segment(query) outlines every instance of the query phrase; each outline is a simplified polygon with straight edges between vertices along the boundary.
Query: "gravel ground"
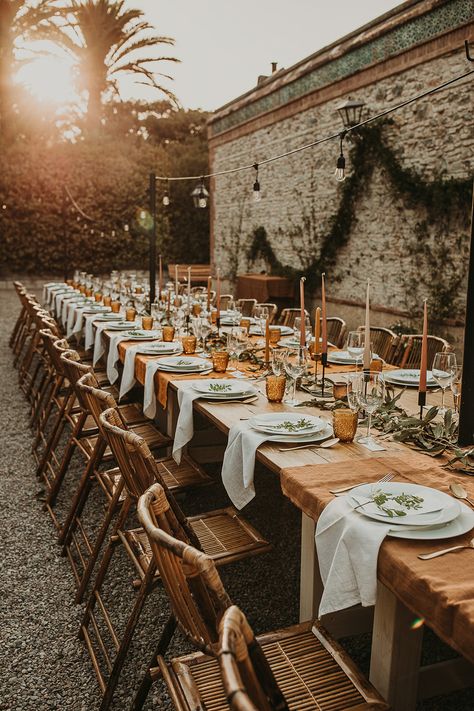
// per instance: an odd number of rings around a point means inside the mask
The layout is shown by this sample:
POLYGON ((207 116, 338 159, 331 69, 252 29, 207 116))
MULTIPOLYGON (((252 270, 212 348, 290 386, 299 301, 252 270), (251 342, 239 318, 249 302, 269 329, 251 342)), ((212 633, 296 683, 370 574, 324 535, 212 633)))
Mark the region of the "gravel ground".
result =
MULTIPOLYGON (((2 660, 0 667, 0 710, 6 711, 98 710, 100 694, 89 657, 77 635, 83 608, 74 604, 74 584, 68 560, 60 556, 53 525, 37 497, 40 487, 34 476, 35 462, 30 453, 32 437, 28 425, 29 408, 17 385, 17 375, 7 343, 18 309, 16 294, 2 290, 0 294, 0 388, 3 395, 3 406, 0 412, 0 523, 3 539, 0 567, 2 660)), ((297 622, 298 578, 299 514, 280 493, 276 476, 264 471, 257 471, 257 491, 265 488, 265 496, 259 496, 245 509, 245 515, 274 545, 272 552, 221 569, 221 575, 233 600, 245 610, 257 633, 297 622)), ((147 602, 114 699, 113 709, 127 709, 151 651, 155 645, 169 610, 164 592, 158 587, 147 602)), ((119 551, 114 557, 110 575, 104 590, 104 597, 120 629, 133 601, 130 564, 119 551)), ((418 709, 425 711, 473 711, 474 693, 469 690, 418 704, 418 709)), ((229 504, 217 478, 217 485, 182 503, 185 512, 189 514, 229 504)), ((370 650, 370 635, 343 641, 351 654, 363 670, 367 672, 370 650)), ((82 466, 78 457, 73 461, 57 507, 60 519, 64 514, 82 466)), ((451 653, 427 631, 423 657, 429 662, 445 658, 451 653)), ((171 705, 161 684, 155 684, 145 709, 170 709, 171 705)), ((89 504, 84 518, 87 529, 94 530, 101 515, 102 503, 98 495, 89 504)), ((175 654, 191 651, 186 641, 177 636, 169 653, 175 654)))

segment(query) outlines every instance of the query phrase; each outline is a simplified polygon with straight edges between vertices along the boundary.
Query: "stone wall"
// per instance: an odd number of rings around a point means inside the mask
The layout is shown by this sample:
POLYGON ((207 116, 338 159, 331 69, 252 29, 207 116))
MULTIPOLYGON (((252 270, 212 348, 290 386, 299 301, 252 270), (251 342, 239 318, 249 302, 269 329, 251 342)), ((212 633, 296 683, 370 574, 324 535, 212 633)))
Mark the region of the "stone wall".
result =
MULTIPOLYGON (((466 261, 469 239, 469 215, 448 215, 446 220, 420 229, 430 218, 425 208, 412 204, 409 195, 400 195, 393 188, 383 166, 377 166, 357 203, 349 241, 338 253, 336 265, 326 277, 330 296, 356 303, 363 301, 367 276, 371 277, 373 302, 393 310, 382 318, 386 325, 400 319, 407 321, 420 312, 422 297, 428 297, 434 308, 456 319, 462 318, 466 281, 466 261)), ((341 186, 333 177, 340 146, 336 140, 261 167, 259 173, 263 200, 255 205, 252 196, 253 170, 215 178, 212 184, 212 220, 214 261, 232 282, 237 272, 258 271, 267 267, 264 263, 249 264, 246 254, 256 228, 263 226, 276 256, 282 264, 304 269, 318 252, 339 205, 341 186)), ((427 182, 439 177, 465 179, 472 177, 474 170, 473 82, 471 77, 392 115, 393 122, 383 128, 383 141, 394 150, 400 164, 415 171, 427 182)), ((268 156, 292 149, 338 130, 340 126, 336 108, 348 95, 335 92, 332 99, 286 116, 277 115, 272 122, 267 112, 264 120, 214 137, 211 123, 211 169, 218 171, 261 160, 268 156)), ((425 57, 405 69, 403 55, 398 55, 396 69, 383 79, 380 72, 369 68, 352 96, 363 100, 372 115, 470 69, 461 46, 446 52, 447 43, 437 41, 437 52, 428 44, 424 45, 425 57)), ((348 173, 358 168, 348 162, 348 173)), ((232 105, 224 112, 231 115, 232 105)))

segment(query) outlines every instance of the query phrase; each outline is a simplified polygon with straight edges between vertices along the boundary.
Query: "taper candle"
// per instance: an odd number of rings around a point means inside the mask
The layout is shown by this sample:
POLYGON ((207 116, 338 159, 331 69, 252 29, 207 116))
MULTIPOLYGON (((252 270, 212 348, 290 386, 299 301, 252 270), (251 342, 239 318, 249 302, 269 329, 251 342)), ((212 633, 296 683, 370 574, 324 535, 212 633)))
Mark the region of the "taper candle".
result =
POLYGON ((178 269, 178 265, 175 265, 175 295, 177 296, 179 292, 179 288, 178 269))
POLYGON ((327 334, 327 319, 326 302, 325 279, 325 273, 322 273, 321 278, 321 293, 322 309, 321 313, 322 329, 322 353, 327 354, 328 347, 327 334))
POLYGON ((370 371, 371 356, 370 329, 370 280, 367 281, 366 302, 365 327, 365 341, 363 357, 363 369, 370 371))
POLYGON ((419 393, 426 393, 427 373, 427 340, 428 330, 427 307, 427 300, 424 299, 423 321, 422 340, 421 351, 420 368, 419 389, 419 393))
POLYGON ((267 365, 270 361, 270 319, 268 316, 266 320, 265 337, 265 362, 267 365))
POLYGON ((208 276, 207 285, 207 311, 210 312, 211 298, 212 277, 213 276, 208 276))
POLYGON ((216 299, 216 309, 217 311, 216 316, 217 322, 219 322, 220 316, 220 308, 221 292, 220 271, 218 268, 217 273, 217 278, 216 299))
POLYGON ((160 253, 159 258, 159 273, 158 294, 158 301, 161 301, 161 295, 163 279, 162 264, 162 256, 160 253))
POLYGON ((300 346, 303 347, 306 345, 306 339, 305 316, 304 286, 305 278, 304 276, 300 278, 300 314, 301 318, 300 329, 300 346))
POLYGON ((320 354, 321 350, 321 344, 320 340, 321 336, 321 311, 320 307, 317 307, 315 313, 315 324, 314 339, 315 337, 314 346, 314 355, 320 354))
POLYGON ((188 285, 187 291, 187 295, 188 305, 187 303, 188 309, 188 313, 190 313, 191 307, 191 267, 188 267, 187 273, 188 285))

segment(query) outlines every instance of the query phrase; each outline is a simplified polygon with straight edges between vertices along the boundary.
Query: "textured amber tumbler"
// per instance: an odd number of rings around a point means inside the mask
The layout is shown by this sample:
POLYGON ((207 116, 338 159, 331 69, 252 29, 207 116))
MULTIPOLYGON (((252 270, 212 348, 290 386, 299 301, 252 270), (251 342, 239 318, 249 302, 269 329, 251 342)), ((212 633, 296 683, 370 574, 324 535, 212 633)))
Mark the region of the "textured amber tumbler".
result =
POLYGON ((283 375, 271 375, 266 377, 266 391, 267 399, 271 402, 281 402, 285 394, 286 382, 286 377, 283 375))
POLYGON ((229 359, 229 353, 226 351, 213 351, 212 356, 213 370, 216 372, 221 373, 225 372, 227 368, 229 359))
POLYGON ((333 411, 333 422, 334 436, 338 438, 342 442, 353 442, 357 430, 358 418, 358 414, 349 409, 343 408, 339 408, 334 410, 333 411))

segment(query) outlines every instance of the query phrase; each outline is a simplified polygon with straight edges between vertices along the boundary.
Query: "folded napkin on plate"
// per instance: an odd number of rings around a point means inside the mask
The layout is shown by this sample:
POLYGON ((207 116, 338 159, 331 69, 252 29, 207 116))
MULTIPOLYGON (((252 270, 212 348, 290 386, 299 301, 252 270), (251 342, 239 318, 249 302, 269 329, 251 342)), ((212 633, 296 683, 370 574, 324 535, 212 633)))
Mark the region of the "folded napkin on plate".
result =
POLYGON ((222 470, 222 478, 224 486, 230 499, 237 509, 241 509, 255 497, 254 480, 254 474, 256 450, 263 442, 275 439, 274 435, 258 432, 251 428, 247 422, 239 422, 230 428, 227 447, 224 456, 222 470))
POLYGON ((203 395, 193 389, 193 385, 200 381, 190 381, 179 388, 178 393, 179 415, 177 421, 174 437, 173 450, 172 455, 178 465, 181 462, 182 450, 185 446, 192 438, 194 433, 193 424, 193 401, 203 395))
POLYGON ((135 357, 137 352, 140 348, 142 344, 138 344, 127 347, 125 354, 123 371, 120 386, 119 400, 120 399, 125 396, 134 386, 136 382, 135 375, 135 357))
POLYGON ((145 380, 144 385, 144 399, 143 410, 145 415, 151 419, 154 419, 156 412, 156 397, 154 385, 154 377, 158 368, 159 362, 155 360, 149 360, 146 364, 145 380))
POLYGON ((377 584, 377 562, 380 546, 393 524, 386 524, 369 519, 354 511, 348 502, 348 498, 344 496, 335 499, 328 504, 318 519, 315 538, 321 577, 324 587, 319 610, 319 616, 343 609, 358 604, 369 606, 375 604, 377 584))

